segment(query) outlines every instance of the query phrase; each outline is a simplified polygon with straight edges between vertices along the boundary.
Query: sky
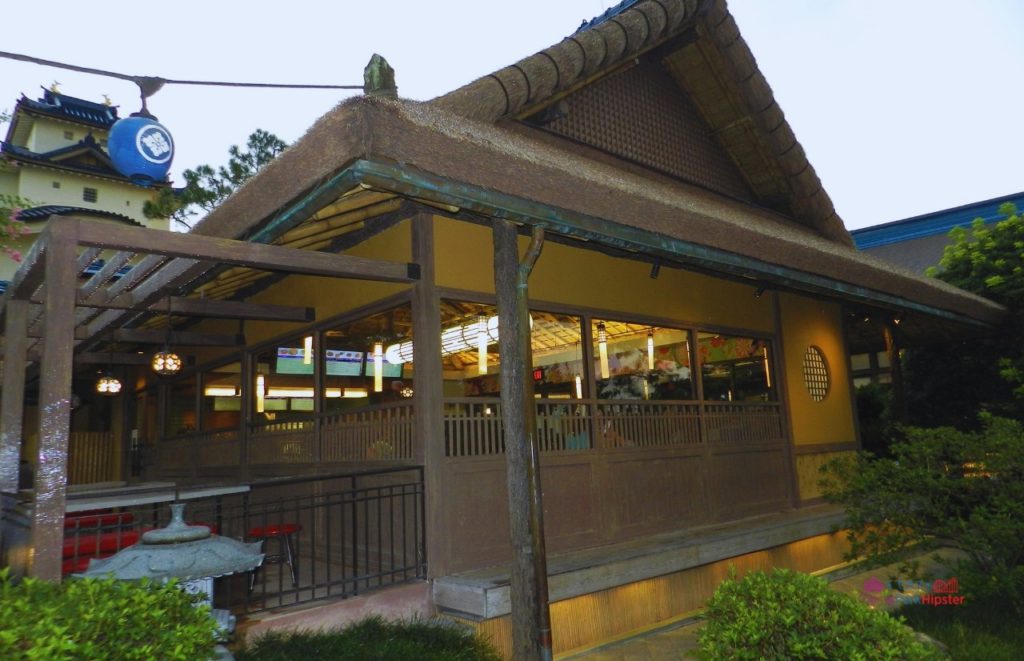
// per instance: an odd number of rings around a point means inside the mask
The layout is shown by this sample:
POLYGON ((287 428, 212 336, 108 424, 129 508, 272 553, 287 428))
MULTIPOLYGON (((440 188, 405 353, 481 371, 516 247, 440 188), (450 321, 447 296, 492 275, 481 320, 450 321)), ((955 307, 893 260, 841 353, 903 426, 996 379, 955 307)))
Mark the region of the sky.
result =
MULTIPOLYGON (((1017 79, 1024 66, 1024 4, 1016 0, 733 0, 728 4, 787 118, 849 230, 1024 191, 1019 162, 1024 149, 1024 92, 1017 79)), ((363 68, 375 52, 393 65, 401 97, 428 100, 552 45, 616 2, 609 0, 518 0, 515 4, 461 0, 358 2, 194 0, 110 10, 105 16, 75 0, 6 3, 0 10, 0 24, 22 29, 3 29, 0 50, 122 73, 188 80, 361 85, 363 68)), ((228 146, 242 143, 255 128, 263 128, 290 142, 352 91, 266 90, 168 85, 149 100, 149 108, 175 137, 176 153, 172 177, 180 183, 183 168, 226 163, 228 146)), ((64 94, 101 101, 106 94, 125 116, 139 109, 138 91, 132 83, 0 58, 0 109, 11 110, 22 93, 35 99, 55 81, 64 94)))

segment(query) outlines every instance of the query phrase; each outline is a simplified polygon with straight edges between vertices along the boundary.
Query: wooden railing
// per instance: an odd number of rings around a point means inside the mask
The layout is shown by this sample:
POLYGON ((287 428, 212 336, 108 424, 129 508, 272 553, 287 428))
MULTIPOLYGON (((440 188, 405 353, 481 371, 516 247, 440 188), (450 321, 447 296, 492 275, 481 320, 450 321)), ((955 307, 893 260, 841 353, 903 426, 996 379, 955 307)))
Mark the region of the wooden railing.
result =
POLYGON ((116 480, 121 477, 116 474, 115 455, 116 450, 112 432, 70 432, 67 473, 69 484, 83 484, 116 480))
POLYGON ((412 401, 366 407, 348 412, 323 414, 321 427, 323 461, 400 460, 412 459, 414 450, 415 428, 412 401))
MULTIPOLYGON (((416 431, 411 401, 367 407, 351 411, 326 413, 321 416, 319 460, 327 462, 409 460, 413 459, 416 431)), ((282 463, 308 463, 318 460, 316 417, 310 416, 301 420, 255 424, 249 426, 248 445, 248 462, 252 465, 270 465, 282 463)), ((163 438, 159 446, 159 466, 163 469, 181 469, 195 466, 210 467, 237 466, 241 464, 241 432, 237 429, 221 429, 163 438)))
MULTIPOLYGON (((689 447, 703 445, 782 443, 784 436, 781 409, 778 403, 730 403, 682 401, 604 400, 557 400, 537 400, 537 438, 541 453, 623 448, 689 447)), ((320 418, 318 451, 317 418, 250 426, 248 444, 249 464, 257 465, 288 463, 412 460, 417 436, 412 402, 402 402, 322 414, 320 418)), ((504 451, 501 406, 499 398, 446 398, 444 416, 446 457, 481 457, 502 455, 504 451)), ((239 431, 217 430, 166 439, 161 443, 161 468, 237 465, 241 460, 239 431)))
MULTIPOLYGON (((537 437, 541 452, 589 450, 595 448, 638 448, 699 446, 703 443, 765 443, 780 442, 784 439, 780 408, 777 403, 703 403, 687 401, 598 400, 537 400, 537 437)), ((450 398, 445 400, 445 447, 447 457, 495 456, 504 453, 504 443, 500 400, 496 398, 450 398)))
POLYGON ((170 469, 190 468, 197 465, 209 467, 220 466, 237 466, 240 462, 240 434, 236 428, 228 428, 196 432, 162 439, 159 446, 159 465, 161 469, 170 469))
POLYGON ((251 464, 302 463, 312 462, 315 457, 315 419, 301 420, 254 425, 250 428, 249 443, 249 460, 251 464))
POLYGON ((707 441, 712 444, 739 443, 770 443, 784 438, 782 417, 779 403, 705 403, 704 420, 707 441))

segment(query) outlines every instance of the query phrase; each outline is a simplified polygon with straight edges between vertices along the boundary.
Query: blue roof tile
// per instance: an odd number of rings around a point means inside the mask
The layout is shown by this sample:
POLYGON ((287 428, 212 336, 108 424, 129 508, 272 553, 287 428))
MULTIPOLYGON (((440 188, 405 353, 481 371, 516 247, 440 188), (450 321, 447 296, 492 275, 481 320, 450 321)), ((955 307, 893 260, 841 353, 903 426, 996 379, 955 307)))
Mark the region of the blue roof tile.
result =
POLYGON ((18 105, 23 108, 52 116, 61 116, 82 123, 91 124, 98 127, 108 129, 118 120, 117 108, 94 102, 53 92, 49 90, 44 90, 43 97, 37 100, 31 100, 24 96, 19 100, 18 105))

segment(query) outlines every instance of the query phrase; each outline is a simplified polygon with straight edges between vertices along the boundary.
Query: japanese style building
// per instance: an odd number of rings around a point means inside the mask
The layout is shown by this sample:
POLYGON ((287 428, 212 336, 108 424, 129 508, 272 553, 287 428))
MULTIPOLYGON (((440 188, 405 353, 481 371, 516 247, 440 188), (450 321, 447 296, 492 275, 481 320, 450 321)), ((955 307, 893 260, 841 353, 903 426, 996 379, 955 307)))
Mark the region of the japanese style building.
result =
MULTIPOLYGON (((168 230, 168 219, 148 219, 143 214, 144 203, 154 197, 158 189, 168 183, 146 188, 136 185, 114 168, 106 150, 106 141, 110 129, 119 118, 116 107, 69 96, 53 90, 44 90, 41 98, 33 100, 23 95, 16 103, 5 138, 0 144, 0 194, 20 196, 34 205, 22 211, 19 217, 27 226, 29 234, 17 241, 13 247, 24 253, 42 230, 51 216, 76 216, 102 219, 111 222, 168 230)), ((0 281, 4 287, 17 268, 17 262, 6 255, 0 255, 0 281)))
POLYGON ((883 347, 883 330, 899 318, 898 341, 984 332, 1003 315, 1000 306, 933 280, 897 271, 856 250, 722 0, 643 0, 625 3, 550 48, 426 103, 393 98, 383 90, 345 101, 322 117, 305 135, 186 235, 133 227, 106 228, 71 216, 53 219, 2 299, 5 359, 2 408, 2 489, 25 522, 30 572, 50 579, 60 575, 61 520, 83 494, 65 486, 73 374, 110 358, 124 386, 114 405, 113 426, 125 481, 162 484, 183 499, 204 484, 252 489, 241 524, 232 528, 229 497, 202 516, 217 517, 221 533, 286 542, 289 570, 276 575, 280 604, 354 594, 412 579, 408 599, 474 623, 508 649, 510 535, 503 420, 516 408, 502 376, 528 366, 521 384, 534 402, 556 653, 698 609, 729 566, 821 569, 841 561, 840 513, 821 505, 817 468, 830 458, 859 448, 848 354, 883 347), (516 311, 495 285, 527 274, 530 363, 504 361, 498 345, 516 311), (128 276, 112 282, 110 268, 80 280, 90 250, 120 250, 108 264, 145 254, 128 276), (163 344, 185 357, 186 366, 172 376, 158 376, 131 356, 163 344), (36 488, 18 495, 11 478, 24 418, 36 488))

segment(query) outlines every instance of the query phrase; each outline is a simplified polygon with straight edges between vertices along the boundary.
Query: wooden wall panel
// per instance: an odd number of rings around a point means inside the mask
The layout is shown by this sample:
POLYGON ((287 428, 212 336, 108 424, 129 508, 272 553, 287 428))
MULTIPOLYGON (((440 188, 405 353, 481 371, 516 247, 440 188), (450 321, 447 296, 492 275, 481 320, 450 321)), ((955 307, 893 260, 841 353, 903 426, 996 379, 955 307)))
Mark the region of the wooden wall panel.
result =
POLYGON ((787 502, 786 485, 784 478, 786 459, 782 448, 777 447, 758 450, 754 449, 729 451, 716 450, 708 459, 708 487, 709 506, 714 518, 721 520, 746 516, 785 508, 787 502))
POLYGON ((637 534, 698 523, 706 518, 700 470, 700 456, 675 456, 657 453, 662 456, 631 455, 612 456, 604 464, 606 491, 601 499, 609 518, 605 540, 622 540, 637 534))

